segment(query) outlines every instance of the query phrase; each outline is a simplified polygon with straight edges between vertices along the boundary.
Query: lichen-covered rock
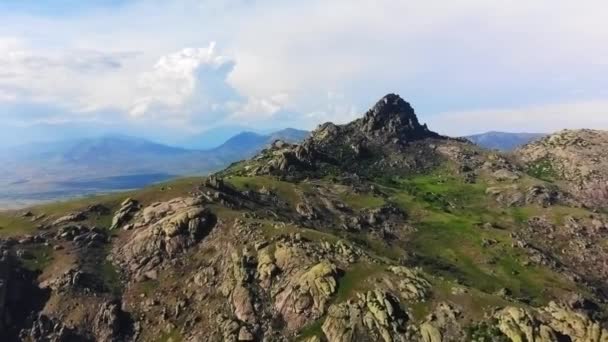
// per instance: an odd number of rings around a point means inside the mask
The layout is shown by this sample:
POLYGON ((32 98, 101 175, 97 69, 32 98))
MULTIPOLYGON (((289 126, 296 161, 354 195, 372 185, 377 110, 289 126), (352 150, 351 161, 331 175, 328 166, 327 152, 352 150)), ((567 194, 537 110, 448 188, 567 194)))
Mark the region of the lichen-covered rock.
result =
POLYGON ((507 307, 500 311, 495 315, 499 330, 513 342, 526 342, 530 341, 537 342, 547 342, 558 341, 554 331, 549 327, 537 321, 529 312, 522 308, 512 307, 507 307))
POLYGON ((602 327, 600 322, 596 322, 589 318, 587 314, 573 310, 565 305, 560 305, 555 302, 551 302, 543 311, 550 316, 548 323, 553 329, 561 334, 569 337, 573 341, 596 342, 608 342, 608 330, 602 327))
POLYGON ((405 332, 407 317, 405 313, 400 307, 397 298, 385 292, 377 290, 358 295, 358 299, 343 303, 330 306, 326 319, 322 327, 323 332, 328 342, 380 341, 388 342, 399 341, 408 341, 405 332))
POLYGON ((449 341, 460 341, 464 339, 464 332, 460 320, 462 313, 451 305, 443 302, 437 305, 434 310, 419 327, 421 337, 424 342, 449 341))
POLYGON ((111 259, 129 273, 148 271, 160 264, 163 260, 177 256, 201 240, 212 229, 216 222, 215 216, 207 209, 196 206, 186 206, 186 201, 182 206, 163 217, 155 216, 156 220, 144 218, 137 221, 138 228, 131 237, 129 241, 123 245, 114 248, 111 259))
POLYGON ((397 284, 397 288, 402 298, 411 301, 422 301, 427 298, 431 285, 421 274, 420 272, 403 266, 391 266, 388 270, 398 277, 397 284))
POLYGON ((258 253, 258 260, 257 271, 258 277, 260 281, 260 285, 264 288, 269 288, 271 284, 273 277, 279 270, 275 263, 275 258, 270 248, 262 248, 258 253))
POLYGON ((333 264, 325 261, 311 267, 299 276, 294 278, 285 289, 276 295, 274 307, 281 314, 286 323, 289 330, 297 330, 307 323, 319 318, 325 312, 327 303, 331 297, 337 290, 337 278, 338 272, 337 267, 333 264))
POLYGON ((134 212, 138 210, 139 206, 138 202, 130 198, 127 198, 122 202, 120 207, 113 217, 112 222, 110 229, 117 229, 129 220, 134 212))

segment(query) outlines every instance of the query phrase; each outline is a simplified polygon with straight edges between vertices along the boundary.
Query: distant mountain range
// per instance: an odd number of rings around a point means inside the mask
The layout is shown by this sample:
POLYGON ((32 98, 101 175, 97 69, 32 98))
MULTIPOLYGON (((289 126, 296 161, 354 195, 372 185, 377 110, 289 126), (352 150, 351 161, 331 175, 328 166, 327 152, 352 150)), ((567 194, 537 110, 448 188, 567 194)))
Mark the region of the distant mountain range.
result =
POLYGON ((216 148, 205 150, 189 149, 164 145, 144 139, 121 135, 106 135, 99 137, 42 143, 33 143, 0 151, 0 207, 31 203, 40 200, 48 200, 107 191, 137 188, 156 182, 179 176, 204 174, 221 169, 233 162, 250 157, 277 139, 293 142, 302 141, 308 134, 307 130, 285 129, 265 135, 251 132, 240 132, 216 148))
POLYGON ((509 151, 544 137, 547 134, 537 133, 513 133, 492 131, 485 133, 467 136, 466 138, 479 146, 489 149, 494 149, 502 151, 509 151))

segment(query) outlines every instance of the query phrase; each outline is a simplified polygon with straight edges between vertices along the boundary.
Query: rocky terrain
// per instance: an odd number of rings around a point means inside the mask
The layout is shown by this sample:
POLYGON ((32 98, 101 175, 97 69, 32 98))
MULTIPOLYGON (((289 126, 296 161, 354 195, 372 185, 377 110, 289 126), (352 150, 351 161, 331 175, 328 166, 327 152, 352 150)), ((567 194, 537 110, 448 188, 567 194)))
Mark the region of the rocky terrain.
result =
POLYGON ((509 156, 485 150, 466 140, 440 136, 419 122, 411 106, 397 95, 386 95, 361 118, 346 125, 323 124, 300 145, 278 141, 252 158, 209 177, 183 179, 131 192, 50 204, 0 214, 0 337, 5 341, 301 341, 313 342, 390 341, 565 341, 608 342, 608 216, 600 189, 606 185, 606 132, 566 131, 526 146, 509 156))

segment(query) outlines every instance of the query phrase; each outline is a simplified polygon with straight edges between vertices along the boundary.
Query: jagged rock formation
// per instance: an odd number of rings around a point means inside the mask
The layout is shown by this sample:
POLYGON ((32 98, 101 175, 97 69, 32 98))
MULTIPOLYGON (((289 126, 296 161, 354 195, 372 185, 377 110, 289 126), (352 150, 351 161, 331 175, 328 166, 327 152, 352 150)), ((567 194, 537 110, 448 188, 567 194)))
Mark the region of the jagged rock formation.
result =
POLYGON ((269 149, 264 151, 242 169, 248 174, 276 174, 299 178, 316 174, 332 174, 339 170, 362 175, 372 173, 395 171, 414 171, 429 168, 439 163, 442 158, 435 144, 440 144, 448 140, 419 123, 412 107, 396 94, 389 94, 383 98, 361 118, 345 125, 336 125, 332 123, 326 123, 320 126, 300 145, 293 145, 278 141, 269 149))
POLYGON ((404 311, 400 308, 398 299, 384 292, 378 291, 368 291, 370 292, 358 294, 357 300, 349 301, 349 302, 331 306, 329 309, 328 316, 322 328, 325 336, 329 342, 337 342, 366 341, 364 340, 389 342, 396 341, 407 341, 408 339, 405 333, 407 317, 404 311))
POLYGON ((586 204, 593 207, 605 207, 608 199, 608 153, 604 147, 608 142, 608 131, 588 130, 565 130, 549 136, 520 148, 516 152, 519 158, 526 163, 528 169, 539 177, 564 181, 568 184, 570 191, 586 204))

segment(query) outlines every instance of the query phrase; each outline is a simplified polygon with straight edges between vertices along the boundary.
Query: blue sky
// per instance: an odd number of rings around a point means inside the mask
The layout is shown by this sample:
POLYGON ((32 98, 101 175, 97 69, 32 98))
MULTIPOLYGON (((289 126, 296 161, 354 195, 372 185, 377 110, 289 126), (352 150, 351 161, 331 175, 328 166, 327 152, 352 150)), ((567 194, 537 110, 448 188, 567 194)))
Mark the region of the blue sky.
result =
POLYGON ((564 128, 608 128, 608 25, 605 20, 608 2, 596 0, 576 2, 561 0, 518 1, 507 4, 477 0, 440 1, 378 0, 311 0, 303 2, 276 0, 134 0, 80 1, 0 0, 0 115, 1 144, 17 144, 30 141, 114 133, 137 135, 177 145, 213 131, 231 132, 245 128, 262 131, 289 126, 310 129, 327 120, 342 123, 355 119, 387 92, 399 93, 414 106, 422 120, 441 133, 461 135, 491 130, 548 132, 564 128))

